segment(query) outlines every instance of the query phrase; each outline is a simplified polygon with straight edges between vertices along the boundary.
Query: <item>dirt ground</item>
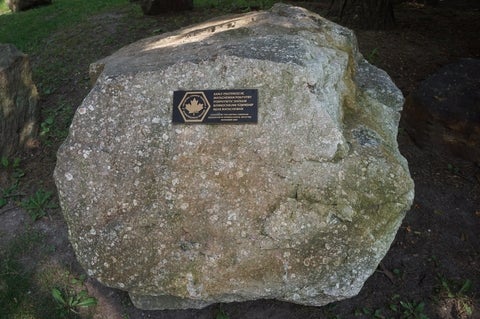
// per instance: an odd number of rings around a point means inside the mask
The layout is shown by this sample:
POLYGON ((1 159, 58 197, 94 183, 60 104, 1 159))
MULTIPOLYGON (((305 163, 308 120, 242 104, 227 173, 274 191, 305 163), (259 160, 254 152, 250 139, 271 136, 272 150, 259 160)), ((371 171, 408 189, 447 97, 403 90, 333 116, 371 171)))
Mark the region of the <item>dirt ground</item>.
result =
MULTIPOLYGON (((166 319, 209 318, 251 319, 334 318, 480 318, 480 168, 477 164, 416 147, 404 130, 400 129, 399 142, 401 152, 407 158, 412 176, 415 182, 415 200, 402 225, 390 250, 358 296, 319 308, 302 306, 273 300, 214 305, 201 310, 169 311, 142 311, 133 307, 125 293, 104 287, 91 278, 86 281, 89 294, 97 298, 100 304, 80 315, 86 318, 158 318, 166 319)), ((372 31, 356 30, 361 52, 372 63, 385 70, 406 96, 414 90, 421 81, 441 67, 460 58, 471 57, 480 59, 480 4, 479 0, 465 1, 444 0, 436 7, 426 6, 412 1, 395 6, 397 28, 386 31, 372 31)), ((219 12, 205 12, 198 9, 190 13, 151 18, 134 18, 127 24, 121 22, 122 12, 92 18, 92 31, 112 40, 98 45, 96 37, 85 41, 89 45, 66 47, 59 59, 74 59, 75 70, 62 79, 56 91, 41 98, 41 108, 51 108, 66 101, 75 108, 89 91, 88 63, 140 38, 213 17, 219 12), (132 28, 137 23, 140 27, 132 28)), ((0 210, 0 250, 18 234, 32 228, 41 232, 46 247, 54 247, 47 253, 38 251, 23 257, 23 261, 39 273, 50 267, 65 267, 78 275, 82 273, 67 239, 67 230, 59 209, 50 210, 49 216, 32 223, 26 212, 11 203, 0 210)), ((59 140, 25 155, 26 189, 40 185, 47 189, 54 189, 52 174, 55 163, 55 153, 59 140)), ((78 34, 54 34, 45 46, 46 52, 52 47, 78 34)), ((295 3, 321 12, 327 7, 329 1, 295 3)), ((34 67, 49 57, 47 53, 41 57, 31 57, 34 67)))

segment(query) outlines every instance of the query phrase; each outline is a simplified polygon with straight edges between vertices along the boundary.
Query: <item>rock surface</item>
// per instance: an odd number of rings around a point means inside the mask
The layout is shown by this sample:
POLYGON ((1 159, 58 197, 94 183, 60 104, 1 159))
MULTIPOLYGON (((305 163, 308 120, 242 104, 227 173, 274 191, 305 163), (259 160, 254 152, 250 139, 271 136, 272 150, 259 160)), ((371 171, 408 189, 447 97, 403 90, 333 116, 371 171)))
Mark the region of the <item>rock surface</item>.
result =
POLYGON ((0 44, 0 156, 11 157, 18 151, 33 144, 37 134, 39 110, 37 106, 38 100, 38 93, 31 77, 31 71, 28 56, 19 51, 16 47, 10 44, 0 44))
POLYGON ((356 295, 386 253, 413 198, 413 187, 406 161, 398 151, 396 135, 403 98, 386 73, 368 64, 359 54, 354 33, 304 9, 278 4, 269 11, 222 18, 164 35, 139 41, 92 65, 91 74, 97 83, 76 112, 68 138, 59 150, 55 177, 72 244, 79 260, 88 273, 106 285, 128 291, 135 305, 144 309, 200 308, 212 303, 270 298, 317 306, 356 295), (173 90, 255 88, 259 90, 258 124, 218 125, 175 125, 171 123, 173 90))
POLYGON ((34 7, 41 5, 51 4, 53 0, 6 0, 7 5, 13 13, 14 12, 23 11, 31 8, 34 7))
POLYGON ((419 146, 432 149, 437 152, 454 155, 480 164, 480 59, 462 59, 440 69, 421 83, 416 91, 407 98, 403 115, 403 123, 408 133, 419 146))

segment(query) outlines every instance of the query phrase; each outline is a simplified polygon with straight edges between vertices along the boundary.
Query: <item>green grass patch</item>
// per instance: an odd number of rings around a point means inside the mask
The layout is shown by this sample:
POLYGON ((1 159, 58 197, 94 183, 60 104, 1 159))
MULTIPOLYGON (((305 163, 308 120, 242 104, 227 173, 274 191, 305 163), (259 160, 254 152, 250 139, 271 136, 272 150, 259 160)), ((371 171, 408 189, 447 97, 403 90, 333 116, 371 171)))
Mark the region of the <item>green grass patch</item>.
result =
POLYGON ((0 318, 8 318, 7 315, 15 315, 13 314, 24 316, 25 314, 25 301, 28 297, 28 292, 31 285, 32 285, 31 274, 25 271, 17 260, 6 256, 0 262, 0 308, 2 311, 0 318))
POLYGON ((39 136, 41 140, 44 145, 54 145, 59 142, 63 141, 67 136, 69 127, 74 114, 74 110, 72 106, 66 103, 59 103, 59 104, 42 112, 43 120, 40 124, 39 136))
POLYGON ((81 307, 92 307, 96 304, 96 300, 89 296, 85 291, 84 280, 80 281, 71 271, 57 264, 48 268, 39 268, 37 262, 47 260, 52 251, 48 251, 45 234, 30 227, 26 227, 16 238, 12 239, 4 249, 0 251, 0 319, 25 319, 58 318, 76 319, 80 317, 77 310, 81 307), (53 289, 58 289, 60 288, 66 301, 67 308, 63 305, 59 305, 57 300, 52 294, 53 289))
POLYGON ((21 202, 20 206, 24 208, 29 214, 33 221, 35 221, 47 215, 47 211, 50 209, 56 208, 59 206, 52 202, 52 197, 53 193, 49 191, 46 191, 42 189, 38 189, 33 195, 21 202))
POLYGON ((26 232, 20 235, 10 243, 8 249, 4 252, 0 252, 0 310, 1 308, 0 318, 31 318, 32 314, 29 299, 31 298, 33 282, 33 271, 25 268, 21 261, 22 257, 26 254, 30 253, 43 239, 40 233, 28 229, 26 232))
POLYGON ((0 174, 4 175, 0 182, 0 208, 4 207, 11 201, 15 200, 23 194, 19 191, 19 187, 21 178, 25 176, 25 172, 21 167, 21 162, 20 158, 16 158, 10 159, 6 157, 2 156, 0 159, 0 174))
MULTIPOLYGON (((82 22, 92 15, 101 12, 124 6, 133 6, 127 0, 106 0, 96 1, 74 0, 54 0, 51 5, 42 6, 21 12, 11 13, 4 0, 0 0, 0 43, 11 43, 15 45, 22 51, 27 53, 31 53, 36 50, 43 40, 55 32, 82 22)), ((272 6, 275 1, 271 0, 230 0, 226 1, 212 0, 198 0, 194 2, 195 8, 217 8, 227 10, 257 8, 264 9, 272 6)))
POLYGON ((36 49, 39 44, 46 38, 57 31, 79 23, 85 20, 91 15, 102 11, 109 10, 121 6, 130 5, 126 0, 108 0, 96 1, 74 0, 56 0, 50 5, 42 6, 21 12, 15 13, 10 13, 3 0, 0 0, 0 39, 0 43, 12 43, 23 52, 30 53, 36 49))

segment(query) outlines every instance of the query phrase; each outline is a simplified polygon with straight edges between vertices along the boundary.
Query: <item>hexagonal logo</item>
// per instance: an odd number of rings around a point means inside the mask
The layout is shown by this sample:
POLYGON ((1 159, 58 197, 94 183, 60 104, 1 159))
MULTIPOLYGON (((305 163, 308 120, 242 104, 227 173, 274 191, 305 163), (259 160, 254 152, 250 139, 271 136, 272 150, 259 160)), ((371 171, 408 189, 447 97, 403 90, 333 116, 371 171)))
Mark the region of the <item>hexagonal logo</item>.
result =
POLYGON ((203 92, 186 92, 183 98, 177 107, 185 122, 185 123, 202 122, 207 114, 211 107, 210 103, 203 92))

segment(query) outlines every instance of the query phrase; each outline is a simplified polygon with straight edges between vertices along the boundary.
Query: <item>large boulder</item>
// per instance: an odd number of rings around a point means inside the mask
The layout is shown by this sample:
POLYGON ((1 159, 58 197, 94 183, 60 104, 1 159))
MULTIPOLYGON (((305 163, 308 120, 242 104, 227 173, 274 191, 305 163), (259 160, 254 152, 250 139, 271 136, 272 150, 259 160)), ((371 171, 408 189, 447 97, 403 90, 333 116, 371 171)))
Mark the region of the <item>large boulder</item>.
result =
POLYGON ((353 32, 302 8, 278 4, 272 10, 222 18, 160 36, 139 41, 92 65, 91 72, 97 83, 77 110, 68 138, 59 150, 55 177, 64 214, 69 227, 69 235, 78 259, 88 273, 106 285, 128 291, 135 305, 145 309, 201 308, 212 303, 270 298, 317 306, 356 295, 387 251, 413 198, 413 186, 406 162, 397 149, 396 134, 403 97, 386 73, 367 63, 360 55, 353 32), (173 94, 175 90, 240 89, 258 89, 258 123, 228 125, 172 124, 173 94))
POLYGON ((11 157, 18 151, 22 150, 26 147, 34 145, 38 129, 38 118, 39 114, 38 103, 38 95, 36 87, 32 81, 31 70, 28 56, 19 51, 16 47, 10 44, 0 44, 0 156, 11 157))
POLYGON ((441 68, 422 82, 417 89, 408 96, 402 118, 404 127, 412 138, 419 146, 444 155, 457 156, 480 164, 480 59, 461 59, 441 68))
POLYGON ((13 12, 23 11, 37 6, 51 4, 53 0, 6 0, 6 4, 10 9, 13 12))

